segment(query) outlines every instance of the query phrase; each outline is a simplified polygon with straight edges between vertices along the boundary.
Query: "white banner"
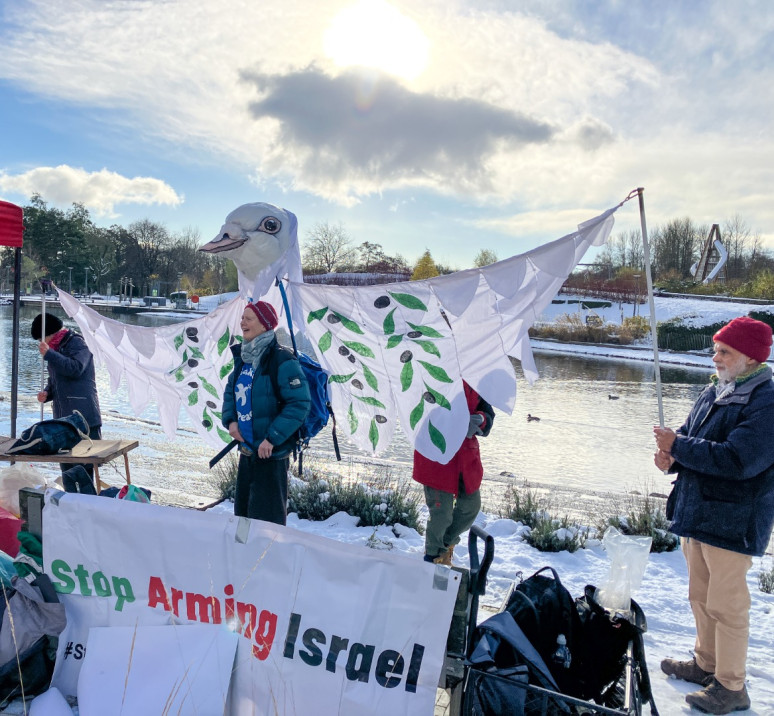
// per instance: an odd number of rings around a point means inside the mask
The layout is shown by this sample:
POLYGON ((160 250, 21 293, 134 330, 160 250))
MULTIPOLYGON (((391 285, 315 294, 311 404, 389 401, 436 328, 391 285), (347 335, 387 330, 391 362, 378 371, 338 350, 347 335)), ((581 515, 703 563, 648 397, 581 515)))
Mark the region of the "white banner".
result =
POLYGON ((226 713, 231 714, 428 714, 432 712, 459 580, 458 573, 420 560, 333 541, 290 529, 220 513, 204 512, 48 491, 43 520, 43 563, 67 611, 68 625, 60 637, 53 685, 68 695, 75 695, 91 627, 209 623, 222 624, 240 635, 226 713))

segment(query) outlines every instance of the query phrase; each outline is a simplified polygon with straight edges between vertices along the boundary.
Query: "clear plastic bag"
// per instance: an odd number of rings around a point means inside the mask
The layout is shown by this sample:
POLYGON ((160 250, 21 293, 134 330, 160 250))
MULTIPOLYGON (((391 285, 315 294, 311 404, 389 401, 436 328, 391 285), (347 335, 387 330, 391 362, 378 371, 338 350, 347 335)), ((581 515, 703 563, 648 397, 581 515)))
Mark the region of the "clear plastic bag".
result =
POLYGON ((0 506, 17 517, 20 517, 19 490, 25 487, 37 488, 47 486, 47 480, 42 474, 30 465, 23 463, 17 463, 0 471, 0 506))
POLYGON ((606 582, 597 589, 595 597, 599 605, 612 612, 628 612, 631 607, 631 596, 639 588, 646 568, 652 542, 652 537, 625 535, 611 525, 605 532, 602 543, 611 561, 610 570, 606 582))

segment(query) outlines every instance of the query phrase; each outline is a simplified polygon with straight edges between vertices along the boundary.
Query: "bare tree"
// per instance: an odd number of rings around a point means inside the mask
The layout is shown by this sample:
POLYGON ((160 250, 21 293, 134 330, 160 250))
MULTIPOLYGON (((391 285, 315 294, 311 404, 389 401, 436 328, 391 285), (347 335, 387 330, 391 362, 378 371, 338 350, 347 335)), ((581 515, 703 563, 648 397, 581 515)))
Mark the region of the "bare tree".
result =
POLYGON ((150 277, 158 274, 161 267, 163 254, 168 250, 171 244, 171 238, 165 226, 145 219, 130 224, 127 231, 130 242, 130 254, 134 259, 137 273, 131 277, 136 279, 136 285, 147 294, 149 286, 150 277))
POLYGON ((476 256, 474 260, 474 266, 480 268, 494 263, 498 261, 497 254, 493 250, 487 249, 481 249, 476 256))
POLYGON ((360 256, 360 268, 365 272, 371 272, 375 270, 375 267, 383 263, 387 257, 386 256, 382 246, 378 244, 366 241, 361 244, 357 249, 360 256))
POLYGON ((631 268, 639 270, 644 267, 644 252, 640 230, 628 230, 630 231, 621 233, 611 238, 608 243, 608 257, 609 261, 616 270, 622 268, 631 268))
POLYGON ((748 224, 738 214, 724 222, 721 234, 721 240, 728 253, 727 274, 729 279, 744 279, 748 277, 750 269, 755 265, 757 256, 761 250, 761 238, 759 234, 752 232, 748 224))
POLYGON ((308 232, 304 252, 304 270, 311 273, 328 273, 335 270, 351 266, 356 260, 357 252, 352 244, 352 240, 341 224, 331 225, 327 222, 319 222, 308 232))
POLYGON ((653 247, 653 259, 656 269, 656 274, 662 276, 668 272, 673 271, 683 278, 689 278, 691 265, 697 260, 703 238, 707 232, 701 227, 696 226, 689 217, 679 219, 673 219, 663 226, 657 227, 653 233, 651 239, 653 247))

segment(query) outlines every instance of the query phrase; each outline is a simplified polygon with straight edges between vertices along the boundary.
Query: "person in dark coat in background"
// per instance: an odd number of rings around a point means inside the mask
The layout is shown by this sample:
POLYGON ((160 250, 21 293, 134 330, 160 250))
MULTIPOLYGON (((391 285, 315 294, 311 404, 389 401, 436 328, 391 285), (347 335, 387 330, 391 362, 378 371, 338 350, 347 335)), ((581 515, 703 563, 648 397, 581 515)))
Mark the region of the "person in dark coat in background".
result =
MULTIPOLYGON (((102 421, 97 390, 93 356, 81 334, 63 327, 63 323, 56 315, 45 313, 45 338, 43 334, 44 314, 37 315, 31 325, 31 337, 39 342, 39 350, 47 366, 48 380, 44 389, 36 395, 40 403, 52 402, 53 418, 67 417, 77 410, 89 424, 89 437, 94 440, 100 440, 102 421)), ((93 465, 82 464, 91 479, 93 476, 93 465)), ((61 466, 63 474, 66 470, 73 468, 73 464, 63 464, 61 466)))
POLYGON ((295 445, 295 436, 307 415, 311 403, 308 383, 298 360, 293 353, 279 346, 274 331, 278 321, 275 309, 265 301, 247 304, 241 320, 243 343, 232 346, 234 369, 229 377, 223 400, 222 421, 232 437, 241 443, 234 508, 235 515, 258 519, 282 525, 286 524, 289 456, 295 445))
POLYGON ((442 465, 414 451, 413 479, 423 485, 429 516, 426 528, 425 551, 424 560, 451 566, 454 547, 460 540, 461 534, 470 529, 481 508, 480 487, 483 475, 477 436, 488 436, 495 416, 493 408, 467 384, 463 383, 470 417, 467 435, 459 449, 449 463, 442 465))
POLYGON ((714 335, 716 374, 697 400, 683 426, 676 431, 655 426, 657 468, 678 473, 667 503, 667 518, 672 520, 671 530, 679 536, 688 567, 689 598, 696 626, 694 658, 688 661, 665 659, 660 666, 664 673, 705 687, 686 696, 688 704, 713 715, 751 708, 745 683, 749 625, 750 598, 746 577, 754 556, 762 556, 768 544, 774 523, 774 385, 771 368, 765 364, 771 353, 772 331, 767 324, 748 317, 735 318, 714 335))

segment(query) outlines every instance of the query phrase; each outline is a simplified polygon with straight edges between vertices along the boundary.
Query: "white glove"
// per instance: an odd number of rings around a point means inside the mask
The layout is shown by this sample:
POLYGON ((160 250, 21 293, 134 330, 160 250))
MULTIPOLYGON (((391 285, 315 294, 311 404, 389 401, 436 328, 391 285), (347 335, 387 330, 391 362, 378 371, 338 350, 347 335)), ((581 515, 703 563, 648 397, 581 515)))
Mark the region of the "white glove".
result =
POLYGON ((484 422, 484 418, 481 414, 476 413, 470 415, 469 424, 466 438, 470 438, 476 435, 483 435, 481 428, 484 422))

